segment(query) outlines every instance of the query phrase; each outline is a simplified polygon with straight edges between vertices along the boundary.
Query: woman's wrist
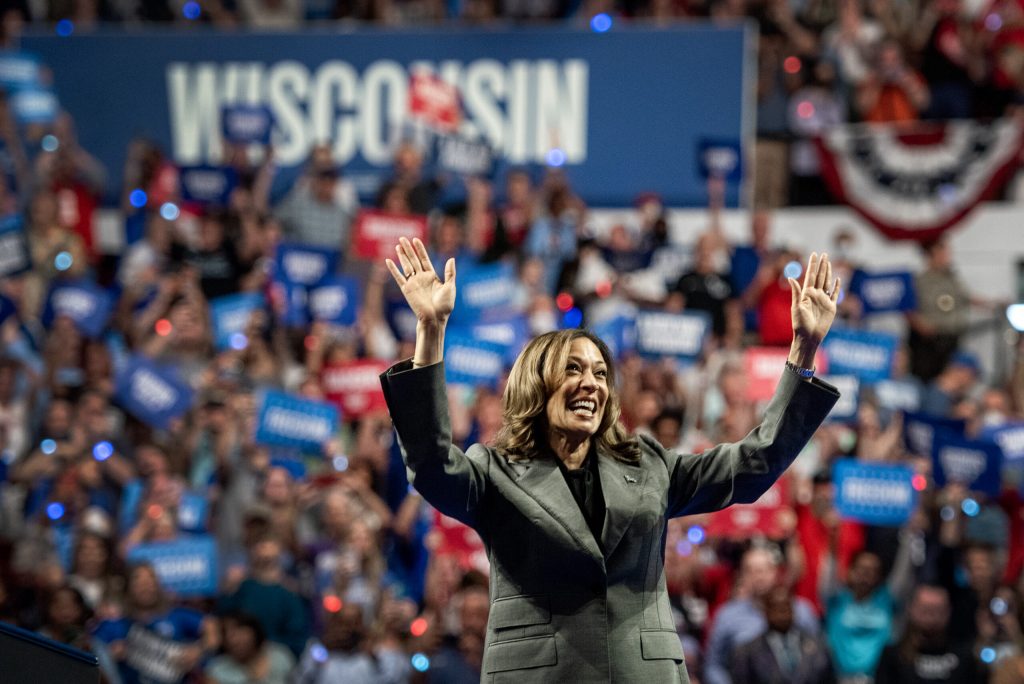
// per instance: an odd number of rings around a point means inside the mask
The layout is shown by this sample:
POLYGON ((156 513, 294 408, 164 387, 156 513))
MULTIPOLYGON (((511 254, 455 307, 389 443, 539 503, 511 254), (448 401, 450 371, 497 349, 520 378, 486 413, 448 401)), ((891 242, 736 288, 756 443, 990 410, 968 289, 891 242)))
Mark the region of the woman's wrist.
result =
POLYGON ((818 346, 818 342, 796 335, 795 335, 791 345, 790 352, 787 361, 798 368, 809 369, 814 369, 815 357, 818 346))
POLYGON ((444 337, 446 321, 418 321, 416 328, 416 343, 412 366, 417 367, 432 365, 440 362, 443 358, 444 337))

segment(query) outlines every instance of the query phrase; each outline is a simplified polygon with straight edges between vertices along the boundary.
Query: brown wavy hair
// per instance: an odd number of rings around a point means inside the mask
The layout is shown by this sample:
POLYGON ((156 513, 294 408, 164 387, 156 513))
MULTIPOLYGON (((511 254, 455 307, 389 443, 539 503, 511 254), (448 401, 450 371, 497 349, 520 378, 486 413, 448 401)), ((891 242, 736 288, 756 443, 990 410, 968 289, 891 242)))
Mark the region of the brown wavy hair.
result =
POLYGON ((509 460, 523 460, 548 453, 546 403, 563 381, 571 346, 574 340, 584 338, 593 342, 601 354, 608 370, 607 380, 609 395, 599 427, 592 438, 598 446, 620 461, 637 464, 640 457, 640 449, 636 439, 628 434, 619 421, 621 411, 620 402, 616 387, 614 359, 607 345, 592 332, 582 329, 570 329, 542 334, 531 340, 517 358, 511 370, 502 398, 503 424, 495 440, 495 447, 509 460))

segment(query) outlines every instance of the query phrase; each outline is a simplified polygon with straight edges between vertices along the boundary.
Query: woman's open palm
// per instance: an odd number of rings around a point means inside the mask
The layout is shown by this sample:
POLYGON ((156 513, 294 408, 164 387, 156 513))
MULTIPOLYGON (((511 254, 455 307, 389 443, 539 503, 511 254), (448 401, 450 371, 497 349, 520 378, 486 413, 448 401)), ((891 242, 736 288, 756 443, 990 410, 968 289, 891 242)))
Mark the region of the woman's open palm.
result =
POLYGON ((450 257, 445 266, 445 280, 441 281, 434 269, 424 244, 417 238, 411 242, 406 238, 401 238, 395 249, 401 266, 401 270, 391 259, 386 259, 386 264, 393 277, 400 287, 405 299, 420 323, 445 325, 453 309, 456 295, 455 276, 455 260, 450 257))
POLYGON ((841 283, 837 277, 833 282, 832 269, 827 254, 812 253, 808 261, 802 286, 795 278, 788 278, 792 291, 792 321, 794 332, 799 337, 819 343, 824 339, 835 317, 841 283))

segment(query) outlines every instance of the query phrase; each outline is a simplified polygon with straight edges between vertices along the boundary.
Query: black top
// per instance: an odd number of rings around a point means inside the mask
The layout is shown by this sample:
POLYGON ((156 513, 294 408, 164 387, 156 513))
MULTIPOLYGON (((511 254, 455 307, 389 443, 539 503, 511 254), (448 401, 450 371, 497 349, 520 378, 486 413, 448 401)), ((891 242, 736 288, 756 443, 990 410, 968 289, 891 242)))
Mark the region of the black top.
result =
POLYGON ((592 448, 580 468, 575 470, 568 470, 562 460, 555 457, 560 469, 597 543, 601 548, 601 536, 605 515, 605 508, 598 469, 598 458, 592 448))

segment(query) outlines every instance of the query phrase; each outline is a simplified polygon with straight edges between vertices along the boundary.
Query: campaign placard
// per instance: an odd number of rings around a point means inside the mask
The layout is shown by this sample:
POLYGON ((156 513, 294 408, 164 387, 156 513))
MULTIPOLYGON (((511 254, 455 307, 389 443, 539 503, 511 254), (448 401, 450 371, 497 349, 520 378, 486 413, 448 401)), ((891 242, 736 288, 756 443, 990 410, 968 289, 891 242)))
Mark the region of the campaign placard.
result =
POLYGON ((191 407, 194 395, 192 388, 180 378, 175 370, 171 367, 157 365, 148 358, 138 355, 132 355, 115 377, 115 397, 120 405, 131 414, 148 425, 161 429, 166 429, 172 420, 181 416, 191 407))
POLYGON ((273 113, 269 107, 258 105, 235 105, 222 108, 222 120, 224 141, 235 144, 254 144, 269 145, 274 124, 273 113))
POLYGON ((275 257, 276 275, 287 284, 308 287, 313 287, 335 272, 340 256, 339 250, 335 250, 291 243, 283 243, 278 246, 275 257))
POLYGON ((392 331, 399 340, 408 341, 414 340, 417 322, 416 316, 409 307, 408 303, 403 299, 389 299, 386 303, 386 313, 388 322, 392 331))
POLYGON ((475 324, 469 328, 469 333, 476 339, 491 342, 502 345, 505 349, 505 361, 510 367, 530 339, 528 320, 524 315, 518 314, 508 317, 475 324))
POLYGON ((605 342, 614 359, 621 360, 627 355, 635 351, 637 343, 636 322, 634 318, 619 315, 591 326, 592 332, 605 342))
POLYGON ((435 152, 436 163, 439 170, 448 173, 467 176, 488 177, 492 176, 495 166, 494 152, 486 142, 472 140, 456 135, 446 135, 437 137, 435 152))
POLYGON ((840 392, 840 397, 827 417, 826 421, 849 423, 856 421, 859 404, 860 382, 855 375, 834 375, 830 373, 821 377, 823 381, 832 385, 840 392))
POLYGON ((982 434, 982 439, 995 442, 1003 452, 1004 462, 1004 467, 1010 466, 1015 467, 1024 467, 1024 423, 1018 422, 986 429, 982 434))
POLYGON ((305 286, 297 285, 292 285, 280 280, 275 280, 271 285, 271 298, 274 303, 274 310, 280 323, 284 326, 294 328, 306 326, 309 322, 308 315, 308 290, 305 286))
POLYGON ((693 362, 701 355, 710 327, 710 317, 704 312, 671 313, 660 311, 639 311, 636 317, 637 349, 642 355, 655 358, 666 356, 673 356, 682 361, 693 362))
POLYGON ((850 286, 851 293, 860 298, 863 315, 909 311, 916 309, 916 298, 913 275, 906 271, 894 272, 870 273, 862 271, 857 271, 850 286))
POLYGON ((426 243, 428 231, 426 216, 393 214, 374 210, 363 210, 358 213, 355 225, 355 252, 357 256, 367 259, 376 260, 387 258, 396 259, 395 246, 401 237, 411 239, 418 238, 426 243))
MULTIPOLYGON (((745 375, 747 380, 746 393, 747 398, 752 401, 767 401, 772 397, 785 368, 789 353, 788 349, 777 347, 749 347, 744 351, 743 362, 745 375)), ((827 365, 820 347, 814 364, 816 373, 827 373, 827 365)))
POLYGON ((59 103, 56 95, 53 91, 46 88, 35 87, 22 89, 12 92, 8 97, 9 106, 17 122, 23 125, 28 124, 52 124, 56 119, 59 109, 59 103))
POLYGON ((451 384, 465 384, 475 386, 484 386, 496 389, 505 367, 505 349, 502 345, 487 341, 475 339, 472 335, 456 330, 446 332, 444 357, 446 381, 451 384))
POLYGON ((337 433, 340 418, 338 408, 331 403, 311 400, 277 391, 264 391, 261 396, 258 412, 255 438, 258 443, 274 446, 297 448, 310 453, 321 453, 324 444, 337 433))
POLYGON ((960 483, 970 490, 982 492, 994 497, 1000 493, 1001 484, 1002 452, 997 443, 971 439, 942 430, 935 432, 932 451, 934 479, 937 486, 942 487, 951 482, 960 483))
POLYGON ((260 293, 240 293, 216 298, 210 301, 209 309, 215 342, 218 349, 241 348, 245 345, 239 345, 237 335, 243 334, 250 321, 253 313, 263 308, 265 304, 264 296, 260 293))
POLYGON ((919 411, 922 398, 922 389, 918 381, 905 379, 889 379, 876 382, 872 388, 879 407, 892 411, 913 412, 919 411))
POLYGON ((206 497, 199 493, 190 491, 186 491, 181 494, 178 505, 177 518, 179 529, 189 532, 202 532, 206 531, 209 503, 206 497))
POLYGON ((93 282, 85 280, 56 282, 51 289, 44 310, 42 319, 45 326, 49 327, 57 316, 65 316, 72 320, 80 331, 88 337, 99 337, 104 331, 114 306, 114 298, 108 291, 93 282))
POLYGON ((933 416, 925 414, 911 412, 904 415, 904 440, 908 451, 919 456, 930 456, 933 451, 933 445, 936 433, 945 431, 960 436, 964 435, 965 424, 963 420, 933 416))
POLYGON ((824 341, 824 347, 829 359, 829 372, 838 375, 855 375, 862 383, 870 384, 890 377, 893 359, 899 340, 895 335, 850 329, 832 329, 824 341))
POLYGON ((440 131, 453 131, 458 128, 461 118, 461 108, 459 94, 457 88, 434 74, 423 70, 411 73, 409 89, 409 112, 415 118, 440 131))
POLYGON ((514 265, 508 263, 501 262, 493 264, 481 265, 460 269, 458 273, 458 289, 456 303, 451 317, 453 324, 466 325, 479 322, 489 315, 506 314, 512 308, 517 282, 514 265))
POLYGON ((852 459, 841 459, 833 465, 833 480, 835 488, 835 506, 840 515, 871 525, 890 526, 900 526, 908 521, 916 505, 916 491, 913 486, 914 473, 911 468, 899 465, 884 465, 868 463, 852 459))
POLYGON ((790 503, 788 480, 783 478, 778 480, 756 501, 750 504, 734 504, 723 510, 711 514, 708 520, 706 532, 709 537, 743 540, 748 540, 751 536, 760 535, 773 539, 779 539, 785 537, 791 529, 786 520, 793 515, 790 503))
POLYGON ((5 52, 0 55, 0 88, 8 92, 39 87, 40 83, 41 66, 37 57, 29 54, 16 52, 5 52))
POLYGON ((356 323, 360 301, 360 290, 359 281, 355 278, 344 276, 329 276, 308 291, 307 302, 310 318, 314 320, 324 321, 343 326, 351 326, 356 323))
POLYGON ((740 141, 733 139, 720 139, 704 138, 699 141, 697 158, 698 162, 698 173, 703 179, 714 178, 723 179, 730 183, 740 183, 743 176, 743 156, 740 141))
POLYGON ((0 277, 5 277, 20 274, 30 269, 32 265, 24 229, 23 219, 18 215, 12 215, 0 220, 0 277))
POLYGON ((386 410, 386 404, 379 377, 390 365, 384 361, 372 360, 361 360, 339 364, 326 364, 321 371, 320 380, 325 396, 339 407, 346 420, 357 420, 369 413, 386 410))
POLYGON ((229 207, 230 197, 238 183, 237 173, 232 167, 201 165, 181 167, 179 171, 179 181, 183 201, 190 202, 206 206, 229 207))
POLYGON ((215 540, 210 535, 194 535, 166 542, 154 542, 137 545, 128 551, 127 560, 129 564, 144 562, 152 565, 163 587, 179 597, 204 597, 216 595, 217 589, 217 553, 215 540))

